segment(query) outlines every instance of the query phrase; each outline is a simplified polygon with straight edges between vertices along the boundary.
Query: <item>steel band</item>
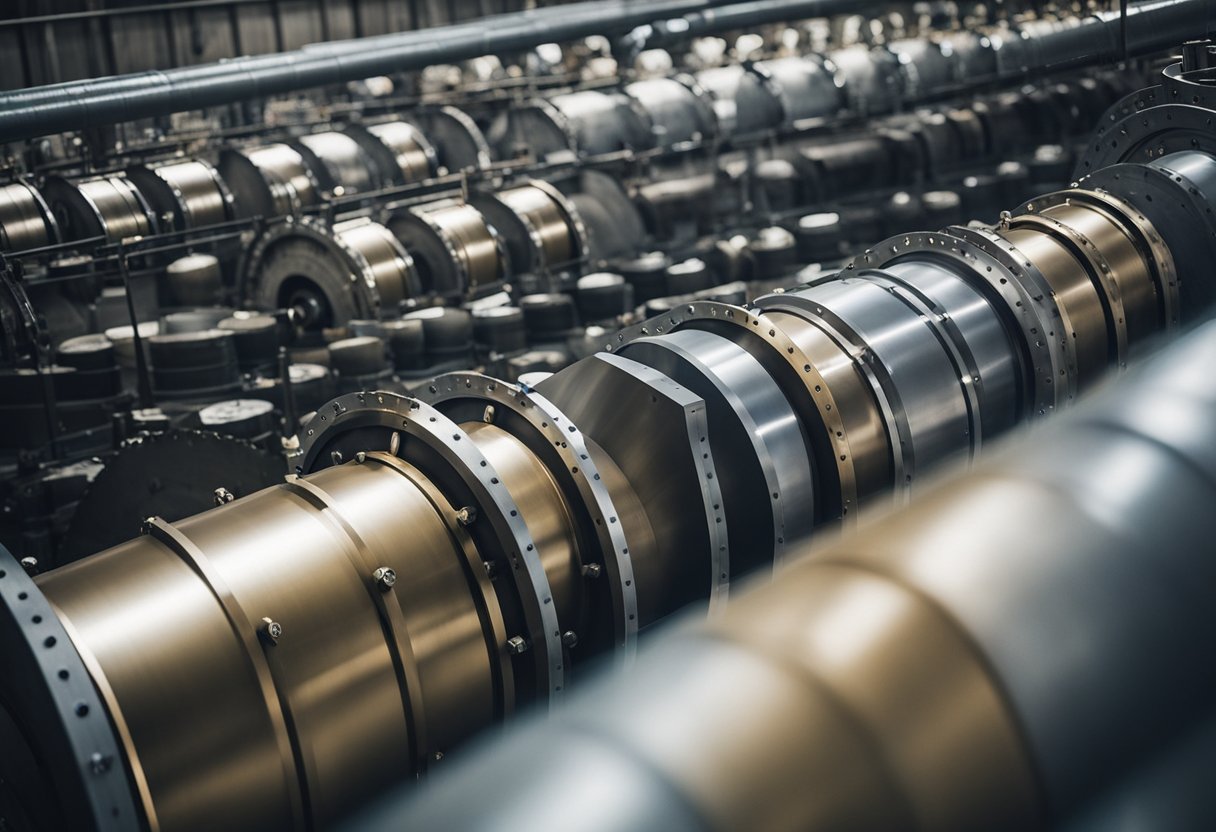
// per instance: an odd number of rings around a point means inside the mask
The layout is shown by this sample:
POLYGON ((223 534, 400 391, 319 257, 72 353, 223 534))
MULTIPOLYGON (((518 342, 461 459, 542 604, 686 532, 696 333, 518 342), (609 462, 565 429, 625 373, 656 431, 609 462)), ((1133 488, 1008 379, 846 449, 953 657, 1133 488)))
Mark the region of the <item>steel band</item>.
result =
POLYGON ((296 824, 303 824, 307 815, 305 797, 301 789, 304 766, 298 739, 291 726, 290 708, 276 684, 270 663, 258 641, 253 621, 202 551, 176 527, 157 518, 149 518, 147 533, 160 544, 183 560, 208 588, 222 609, 249 665, 254 671, 267 713, 273 726, 280 762, 283 768, 284 782, 290 800, 292 816, 296 824))
POLYGON ((17 182, 0 188, 0 248, 10 252, 42 247, 54 243, 57 236, 52 217, 35 188, 25 182, 17 182))
POLYGON ((435 150, 417 128, 407 122, 388 122, 366 128, 367 132, 374 137, 391 153, 394 167, 402 185, 424 180, 435 174, 437 166, 435 150))
POLYGON ((334 131, 302 135, 296 142, 299 150, 311 164, 309 166, 325 190, 336 196, 344 196, 374 190, 382 184, 379 171, 372 160, 351 136, 334 131))

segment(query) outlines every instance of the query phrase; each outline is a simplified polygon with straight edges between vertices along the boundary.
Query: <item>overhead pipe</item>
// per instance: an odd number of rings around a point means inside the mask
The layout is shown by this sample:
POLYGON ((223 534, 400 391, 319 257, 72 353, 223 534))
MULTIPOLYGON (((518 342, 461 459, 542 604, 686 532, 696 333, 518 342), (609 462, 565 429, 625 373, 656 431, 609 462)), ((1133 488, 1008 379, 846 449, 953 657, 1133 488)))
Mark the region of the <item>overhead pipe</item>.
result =
MULTIPOLYGON (((419 70, 435 64, 532 48, 546 42, 564 42, 596 34, 611 35, 630 31, 642 23, 721 5, 721 0, 663 0, 657 3, 634 0, 598 0, 493 16, 478 21, 374 37, 312 45, 294 51, 193 66, 55 84, 0 95, 0 143, 55 133, 203 108, 355 80, 386 73, 419 70)), ((820 15, 856 10, 859 4, 845 0, 821 0, 812 4, 791 2, 789 6, 816 6, 820 15)))
MULTIPOLYGON (((1012 37, 1002 45, 1017 57, 1003 62, 998 75, 1003 78, 1029 72, 1049 72, 1141 55, 1168 48, 1195 34, 1200 28, 1206 35, 1216 31, 1216 3, 1211 0, 1149 0, 1120 11, 1099 12, 1085 18, 1078 24, 1047 19, 1030 21, 1011 31, 1012 37)), ((678 17, 646 23, 631 31, 623 40, 634 52, 684 39, 793 18, 823 15, 816 0, 785 2, 778 0, 753 0, 720 8, 697 10, 678 17)))

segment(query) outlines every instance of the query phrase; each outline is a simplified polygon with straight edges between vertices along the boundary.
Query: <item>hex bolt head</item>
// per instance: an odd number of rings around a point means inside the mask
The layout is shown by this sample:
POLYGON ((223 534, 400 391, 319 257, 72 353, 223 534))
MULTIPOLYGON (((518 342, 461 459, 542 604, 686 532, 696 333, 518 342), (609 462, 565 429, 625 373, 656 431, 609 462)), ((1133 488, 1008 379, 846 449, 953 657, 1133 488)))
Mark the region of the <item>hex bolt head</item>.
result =
POLYGON ((383 591, 388 591, 395 585, 397 578, 395 571, 387 567, 379 567, 372 573, 372 577, 378 587, 383 591))
POLYGON ((492 405, 487 405, 484 410, 483 415, 483 421, 486 423, 493 423, 496 415, 496 408, 492 405))
POLYGON ((468 526, 475 522, 477 515, 477 511, 475 507, 469 506, 464 506, 456 512, 456 518, 461 526, 468 526))
POLYGON ((281 624, 268 617, 261 618, 262 623, 259 632, 263 639, 270 644, 276 644, 283 634, 283 630, 281 624))
POLYGON ((355 456, 355 461, 359 464, 363 464, 366 460, 366 453, 363 451, 358 451, 355 456))
POLYGON ((339 450, 332 451, 330 456, 332 464, 337 465, 341 464, 343 461, 343 456, 339 450))
POLYGON ((39 571, 39 563, 36 557, 25 557, 20 559, 20 565, 28 575, 33 576, 37 575, 39 571))
POLYGON ((390 437, 389 448, 389 454, 396 457, 400 448, 401 437, 399 432, 394 431, 390 437))
POLYGON ((571 649, 577 646, 579 642, 578 634, 572 630, 568 630, 563 633, 561 637, 563 645, 567 648, 571 649))
POLYGON ((110 769, 114 759, 109 755, 98 752, 93 752, 89 760, 90 770, 94 775, 102 775, 110 769))
POLYGON ((497 576, 497 565, 492 561, 483 561, 483 566, 488 577, 492 580, 497 576))
POLYGON ((602 574, 602 565, 595 563, 591 563, 583 566, 582 571, 583 576, 590 579, 598 579, 602 574))
POLYGON ((513 655, 519 655, 527 651, 529 647, 528 642, 521 636, 513 636, 506 641, 506 647, 509 653, 513 655))
POLYGON ((216 506, 221 506, 233 502, 236 498, 234 494, 224 487, 219 487, 214 490, 214 501, 216 506))

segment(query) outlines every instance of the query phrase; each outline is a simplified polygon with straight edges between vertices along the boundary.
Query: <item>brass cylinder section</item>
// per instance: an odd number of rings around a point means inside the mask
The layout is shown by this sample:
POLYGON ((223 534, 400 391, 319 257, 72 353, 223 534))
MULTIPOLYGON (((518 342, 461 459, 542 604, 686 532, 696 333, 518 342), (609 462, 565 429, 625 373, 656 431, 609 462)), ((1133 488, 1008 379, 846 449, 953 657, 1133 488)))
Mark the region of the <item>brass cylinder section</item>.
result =
POLYGON ((400 400, 380 425, 360 414, 342 437, 349 442, 379 441, 375 448, 348 454, 331 441, 304 462, 322 469, 173 525, 152 518, 143 537, 40 580, 93 677, 120 735, 146 821, 153 828, 291 829, 331 823, 394 782, 415 777, 474 732, 501 718, 523 701, 561 693, 564 661, 557 616, 567 616, 573 600, 569 584, 583 579, 569 561, 572 546, 555 481, 510 435, 488 424, 467 434, 436 411, 416 401, 400 400), (492 461, 515 479, 512 493, 502 486, 492 461), (183 748, 194 748, 191 766, 177 764, 183 748), (530 537, 524 518, 539 532, 530 537), (549 581, 563 591, 548 594, 549 581))
POLYGON ((1203 828, 1211 820, 1212 693, 1216 672, 1208 658, 1216 624, 1206 587, 1216 580, 1216 566, 1203 543, 1215 533, 1216 461, 1209 438, 1216 419, 1216 388, 1210 372, 1216 325, 1208 324, 1120 386, 926 495, 914 508, 897 512, 832 545, 815 549, 772 582, 735 601, 717 618, 670 632, 644 653, 634 671, 583 691, 552 719, 528 727, 436 778, 424 789, 383 803, 346 829, 524 826, 539 820, 546 828, 748 830, 911 829, 927 830, 1083 828, 1096 808, 1130 806, 1148 828, 1203 828), (614 786, 611 806, 570 797, 587 778, 614 786), (1184 764, 1163 779, 1160 766, 1181 753, 1184 764))

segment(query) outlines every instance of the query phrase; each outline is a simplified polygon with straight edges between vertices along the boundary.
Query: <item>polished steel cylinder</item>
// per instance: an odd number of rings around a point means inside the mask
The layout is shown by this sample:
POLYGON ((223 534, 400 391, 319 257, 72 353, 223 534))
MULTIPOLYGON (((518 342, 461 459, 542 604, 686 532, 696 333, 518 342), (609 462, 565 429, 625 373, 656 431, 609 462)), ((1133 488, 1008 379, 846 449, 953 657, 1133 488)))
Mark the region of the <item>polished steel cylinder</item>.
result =
POLYGON ((201 160, 193 159, 131 168, 127 171, 127 175, 135 184, 159 216, 169 216, 172 227, 183 230, 223 223, 231 217, 232 198, 225 184, 213 166, 201 160))
POLYGON ((58 233, 54 217, 38 190, 25 182, 16 182, 0 188, 0 246, 7 253, 49 245, 56 241, 58 233))
POLYGON ((346 829, 498 826, 615 829, 1006 829, 1065 828, 1123 806, 1148 828, 1202 828, 1212 818, 1205 773, 1216 745, 1210 730, 1216 670, 1207 658, 1216 632, 1216 613, 1207 596, 1216 572, 1205 543, 1215 533, 1216 461, 1209 441, 1216 426, 1216 386, 1208 369, 1216 348, 1216 325, 1208 324, 1098 399, 1011 445, 966 475, 941 484, 916 504, 832 545, 815 548, 771 585, 755 587, 709 623, 692 622, 655 640, 633 670, 584 691, 557 716, 525 726, 416 791, 382 801, 346 829), (610 805, 594 800, 579 784, 612 789, 610 805))

